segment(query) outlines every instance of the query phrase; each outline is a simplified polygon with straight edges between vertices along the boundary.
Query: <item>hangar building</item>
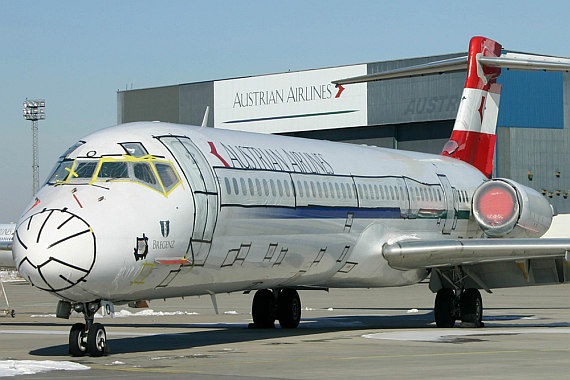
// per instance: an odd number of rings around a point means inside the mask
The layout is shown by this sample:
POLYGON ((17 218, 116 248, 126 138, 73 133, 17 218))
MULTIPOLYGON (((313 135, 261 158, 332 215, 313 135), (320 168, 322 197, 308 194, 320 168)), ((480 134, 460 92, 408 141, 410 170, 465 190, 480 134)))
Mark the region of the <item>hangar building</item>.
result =
MULTIPOLYGON (((118 92, 118 122, 156 121, 201 125, 206 108, 210 106, 209 127, 278 134, 426 152, 439 154, 450 136, 467 73, 460 72, 349 85, 342 89, 336 88, 330 81, 467 55, 465 53, 443 55, 343 66, 292 72, 200 82, 118 92)), ((542 192, 560 213, 570 213, 570 90, 569 73, 525 72, 503 70, 498 82, 503 85, 498 122, 495 177, 507 177, 542 192)))

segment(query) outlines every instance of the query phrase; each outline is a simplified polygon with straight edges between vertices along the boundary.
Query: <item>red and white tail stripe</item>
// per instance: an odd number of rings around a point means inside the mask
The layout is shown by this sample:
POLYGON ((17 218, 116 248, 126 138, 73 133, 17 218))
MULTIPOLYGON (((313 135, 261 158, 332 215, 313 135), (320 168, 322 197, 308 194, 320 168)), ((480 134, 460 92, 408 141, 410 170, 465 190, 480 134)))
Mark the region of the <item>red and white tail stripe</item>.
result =
POLYGON ((449 141, 444 147, 442 155, 449 156, 469 163, 477 168, 489 178, 492 172, 496 138, 496 125, 499 106, 501 86, 495 82, 501 71, 500 67, 492 67, 483 64, 478 60, 482 57, 500 57, 502 46, 494 41, 483 37, 473 37, 470 42, 468 61, 468 73, 459 108, 453 131, 449 141))

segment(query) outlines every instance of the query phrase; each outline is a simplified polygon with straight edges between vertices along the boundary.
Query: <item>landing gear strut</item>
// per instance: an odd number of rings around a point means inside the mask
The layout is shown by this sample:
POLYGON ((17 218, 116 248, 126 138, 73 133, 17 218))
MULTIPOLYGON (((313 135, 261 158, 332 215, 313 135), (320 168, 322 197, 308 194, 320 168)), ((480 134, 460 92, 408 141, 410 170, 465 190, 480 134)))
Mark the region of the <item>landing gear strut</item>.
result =
POLYGON ((471 288, 463 290, 458 290, 454 291, 448 288, 443 288, 437 291, 434 308, 435 320, 437 327, 442 328, 450 328, 454 326, 457 319, 461 319, 461 327, 483 327, 484 325, 482 321, 483 307, 481 295, 478 289, 471 288))
POLYGON ((251 327, 258 328, 273 328, 276 319, 278 320, 282 328, 295 328, 299 325, 301 317, 301 302, 297 291, 293 289, 287 289, 273 290, 263 289, 256 292, 253 300, 252 311, 253 323, 251 327))
MULTIPOLYGON (((106 340, 106 332, 103 325, 99 323, 94 323, 94 316, 101 305, 97 302, 93 302, 86 304, 79 304, 75 306, 75 310, 84 314, 86 323, 75 323, 70 330, 69 339, 69 354, 76 357, 83 356, 87 354, 94 357, 104 356, 108 351, 106 340)), ((58 316, 65 315, 65 310, 67 305, 60 306, 62 304, 58 305, 58 316)), ((68 303, 70 312, 71 305, 68 303)))

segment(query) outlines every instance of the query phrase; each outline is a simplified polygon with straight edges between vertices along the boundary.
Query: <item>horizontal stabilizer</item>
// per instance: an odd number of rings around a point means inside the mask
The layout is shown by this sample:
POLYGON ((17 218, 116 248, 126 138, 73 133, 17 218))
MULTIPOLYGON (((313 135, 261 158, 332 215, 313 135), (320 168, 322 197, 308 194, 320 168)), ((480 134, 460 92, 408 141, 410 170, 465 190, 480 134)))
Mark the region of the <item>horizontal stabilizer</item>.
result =
POLYGON ((570 239, 562 238, 560 239, 467 239, 424 241, 420 240, 402 241, 391 244, 385 244, 383 248, 383 254, 390 266, 396 269, 405 270, 425 268, 443 267, 501 261, 506 261, 537 258, 557 257, 569 259, 567 252, 570 252, 570 239))
MULTIPOLYGON (((342 85, 392 79, 430 75, 464 71, 467 70, 468 60, 467 56, 460 57, 407 67, 371 74, 343 79, 331 82, 336 85, 342 85)), ((477 57, 479 63, 485 66, 525 71, 543 71, 570 72, 570 59, 557 57, 511 53, 503 53, 500 57, 484 56, 477 57)))
POLYGON ((478 59, 481 64, 492 67, 500 67, 514 70, 529 71, 543 71, 566 72, 570 72, 570 60, 560 58, 559 61, 549 60, 540 60, 537 58, 550 58, 552 57, 532 56, 526 56, 534 59, 526 59, 504 56, 503 55, 499 57, 481 57, 478 59))
POLYGON ((369 82, 374 81, 419 76, 464 71, 467 69, 467 56, 438 61, 402 68, 366 75, 348 78, 331 82, 334 84, 340 85, 369 82))

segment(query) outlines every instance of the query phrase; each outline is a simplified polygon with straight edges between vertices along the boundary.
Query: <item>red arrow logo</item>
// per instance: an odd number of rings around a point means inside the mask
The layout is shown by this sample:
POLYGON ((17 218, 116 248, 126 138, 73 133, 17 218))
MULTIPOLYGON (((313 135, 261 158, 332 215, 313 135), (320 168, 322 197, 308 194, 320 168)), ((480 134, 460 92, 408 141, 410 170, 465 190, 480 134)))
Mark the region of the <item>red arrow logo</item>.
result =
POLYGON ((335 97, 335 98, 339 98, 341 95, 341 93, 346 89, 341 85, 337 85, 338 91, 335 97))

